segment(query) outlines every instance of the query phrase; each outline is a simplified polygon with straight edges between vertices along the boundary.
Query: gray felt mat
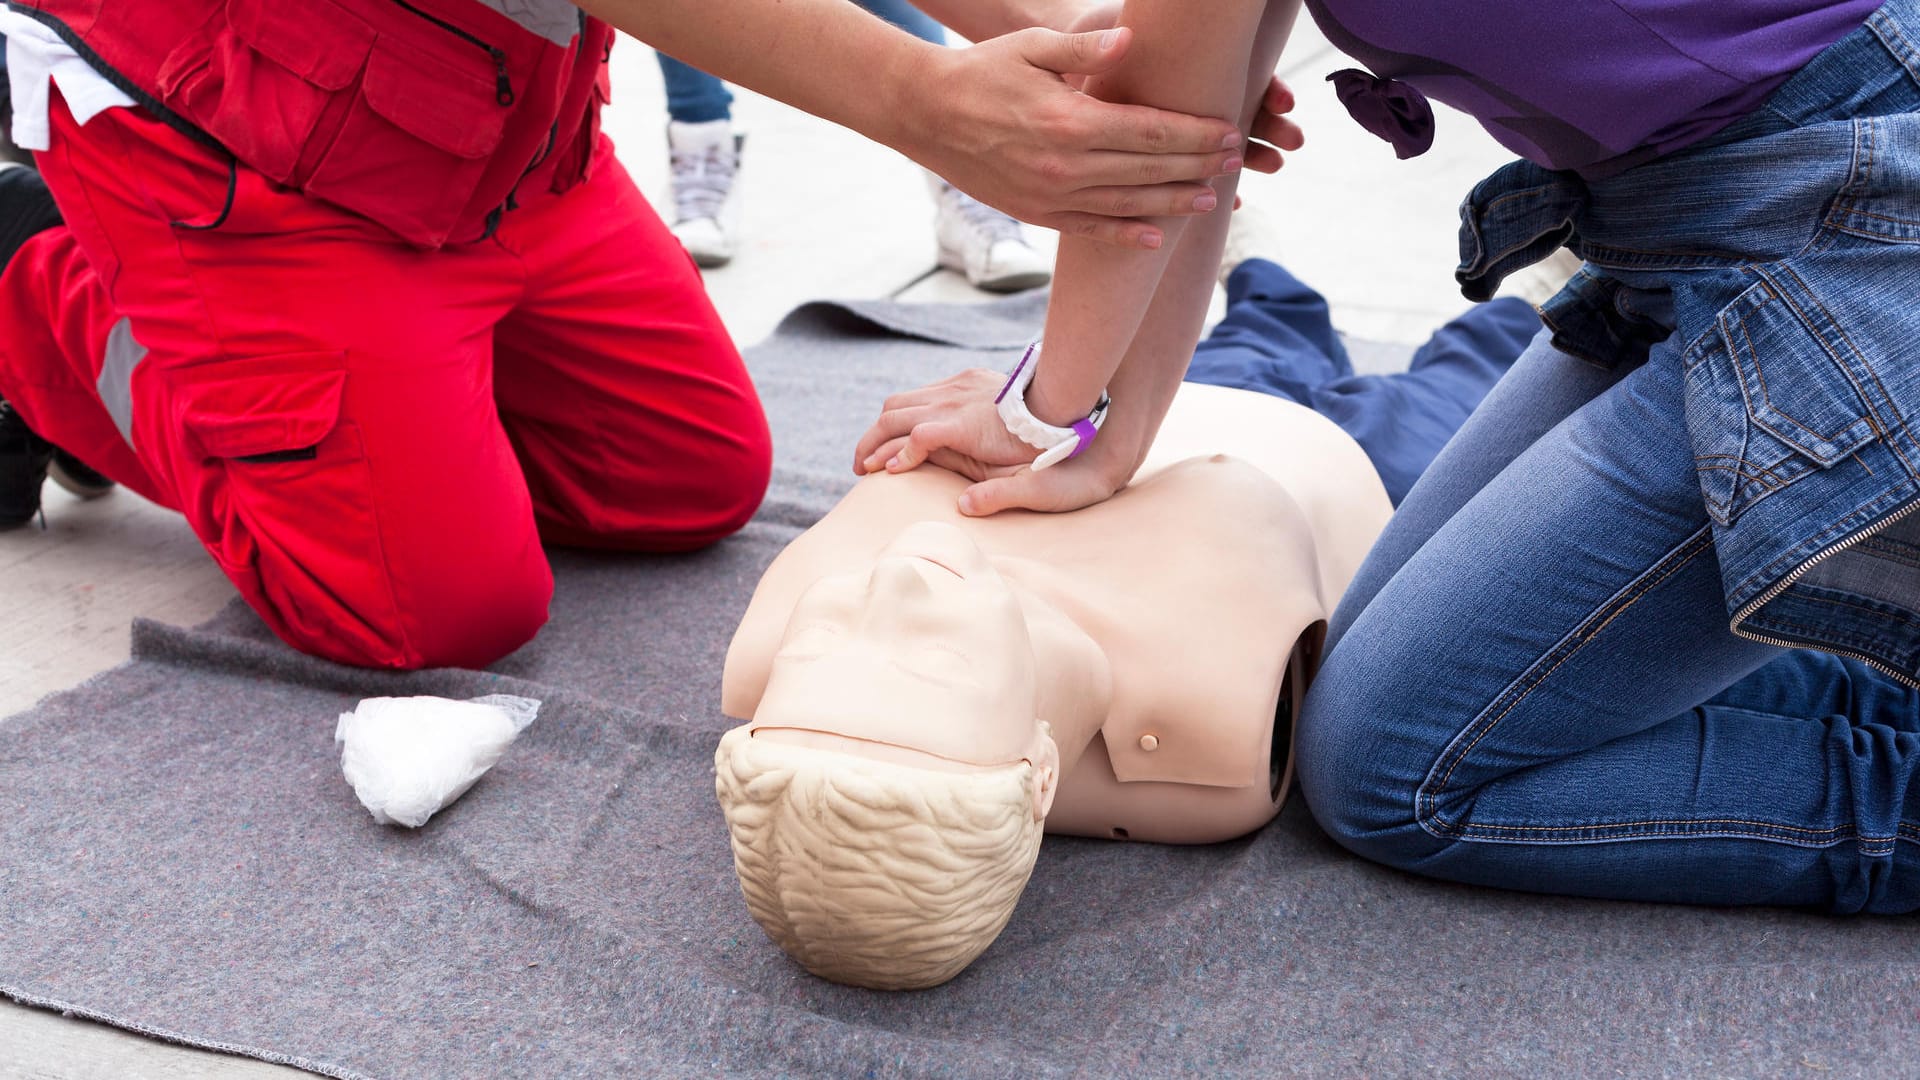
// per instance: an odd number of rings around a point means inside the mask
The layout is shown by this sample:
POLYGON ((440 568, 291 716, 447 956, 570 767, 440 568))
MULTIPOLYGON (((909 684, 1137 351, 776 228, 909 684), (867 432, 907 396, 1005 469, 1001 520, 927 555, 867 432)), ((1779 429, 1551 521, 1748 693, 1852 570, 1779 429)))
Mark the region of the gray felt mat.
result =
POLYGON ((549 629, 493 671, 383 675, 339 668, 290 653, 238 606, 194 631, 139 623, 133 662, 0 724, 0 992, 144 1032, 347 1077, 523 1077, 712 1074, 1019 1076, 1132 1074, 1853 1076, 1912 1074, 1920 1057, 1920 954, 1909 919, 1843 921, 1782 910, 1720 910, 1563 900, 1443 885, 1365 865, 1330 844, 1296 802, 1253 839, 1189 849, 1052 838, 1005 936, 954 983, 926 993, 888 995, 837 987, 806 976, 764 938, 740 902, 710 776, 722 651, 763 564, 850 483, 850 444, 884 394, 972 363, 1002 364, 1038 322, 1041 300, 1031 296, 976 310, 873 304, 804 307, 749 356, 773 418, 779 465, 768 505, 745 533, 705 553, 675 559, 556 554, 559 589, 549 629), (504 690, 546 701, 541 718, 468 796, 416 834, 374 825, 339 777, 333 717, 362 696, 413 692, 465 697, 504 690))

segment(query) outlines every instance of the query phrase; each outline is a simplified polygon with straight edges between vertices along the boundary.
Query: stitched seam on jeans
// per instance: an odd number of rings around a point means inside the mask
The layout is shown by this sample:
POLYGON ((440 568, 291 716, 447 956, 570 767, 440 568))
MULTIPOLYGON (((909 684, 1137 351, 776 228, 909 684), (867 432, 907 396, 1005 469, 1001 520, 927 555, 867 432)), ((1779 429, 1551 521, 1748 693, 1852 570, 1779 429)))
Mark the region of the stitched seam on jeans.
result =
POLYGON ((1736 471, 1755 480, 1773 483, 1775 490, 1784 488, 1807 474, 1812 467, 1785 457, 1779 465, 1769 466, 1761 465, 1736 455, 1696 455, 1694 460, 1698 468, 1736 471), (1715 461, 1730 461, 1738 463, 1732 466, 1708 464, 1715 461), (1755 469, 1759 472, 1749 474, 1744 469, 1755 469), (1782 465, 1792 467, 1783 471, 1782 465))
POLYGON ((1855 208, 1849 208, 1844 212, 1849 216, 1865 217, 1897 224, 1910 225, 1920 225, 1920 219, 1906 218, 1872 212, 1855 208))
MULTIPOLYGON (((1736 586, 1727 590, 1728 598, 1745 592, 1754 582, 1786 572, 1782 567, 1789 569, 1826 547, 1837 534, 1843 534, 1851 530, 1855 519, 1877 513, 1879 509, 1869 509, 1874 503, 1902 497, 1890 492, 1882 491, 1873 495, 1828 527, 1744 579, 1736 586)), ((1916 497, 1909 493, 1904 500, 1910 502, 1916 497)))
POLYGON ((1920 569, 1920 557, 1893 550, 1892 544, 1881 541, 1879 537, 1875 536, 1862 541, 1854 547, 1856 551, 1869 554, 1875 558, 1891 562, 1914 569, 1920 569))
POLYGON ((1834 207, 1835 211, 1851 214, 1858 210, 1860 194, 1871 189, 1878 157, 1877 143, 1878 129, 1870 120, 1855 123, 1854 127, 1859 136, 1855 139, 1857 172, 1849 177, 1847 185, 1839 195, 1839 203, 1834 207))
POLYGON ((1543 233, 1519 244, 1505 248, 1484 261, 1481 272, 1471 276, 1483 276, 1495 266, 1512 256, 1533 247, 1546 237, 1547 233, 1543 233))
POLYGON ((1856 824, 1839 825, 1822 829, 1786 825, 1748 819, 1726 818, 1682 819, 1645 819, 1623 822, 1557 826, 1541 825, 1507 825, 1471 823, 1461 825, 1465 829, 1528 832, 1563 832, 1673 825, 1743 825, 1757 828, 1831 837, 1858 836, 1864 842, 1890 842, 1894 837, 1859 836, 1856 824))
POLYGON ((1506 203, 1524 198, 1529 198, 1552 190, 1555 185, 1546 185, 1542 184, 1520 189, 1501 195, 1477 208, 1480 216, 1488 215, 1496 208, 1506 203))
MULTIPOLYGON (((1838 437, 1820 433, 1808 427, 1773 403, 1759 361, 1760 352, 1753 342, 1746 315, 1737 316, 1742 336, 1746 342, 1750 363, 1755 379, 1759 385, 1759 395, 1764 408, 1816 440, 1831 443, 1838 437)), ((1743 365, 1736 363, 1734 367, 1737 377, 1743 369, 1743 365)), ((1758 417, 1750 415, 1750 419, 1764 427, 1758 417)), ((1825 343, 1821 342, 1822 349, 1826 349, 1825 343)))
MULTIPOLYGON (((1920 626, 1920 621, 1910 616, 1886 612, 1856 602, 1801 593, 1797 597, 1800 601, 1850 608, 1872 614, 1882 619, 1908 626, 1920 626)), ((1785 626, 1794 624, 1782 622, 1785 626)))
POLYGON ((1597 843, 1644 840, 1697 838, 1701 837, 1732 838, 1824 848, 1836 847, 1852 840, 1863 857, 1880 857, 1892 854, 1899 839, 1920 844, 1920 839, 1903 836, 1891 838, 1859 838, 1856 834, 1845 832, 1830 836, 1806 837, 1782 835, 1781 827, 1756 823, 1756 829, 1720 827, 1688 828, 1683 829, 1622 827, 1603 825, 1580 827, 1585 835, 1546 836, 1527 831, 1528 827, 1507 827, 1516 831, 1497 835, 1486 831, 1500 827, 1476 825, 1455 827, 1442 820, 1436 834, 1449 839, 1498 843, 1597 843))
POLYGON ((1784 489, 1785 485, 1770 482, 1764 478, 1745 473, 1731 466, 1717 465, 1701 465, 1696 468, 1697 473, 1724 471, 1734 473, 1736 480, 1734 487, 1727 498, 1721 499, 1712 495, 1702 486, 1701 495, 1703 502, 1717 508, 1730 517, 1735 503, 1746 505, 1756 502, 1784 489))
POLYGON ((1701 260, 1719 264, 1732 265, 1743 264, 1739 257, 1727 253, 1696 250, 1682 250, 1651 248, 1638 248, 1590 242, 1585 246, 1590 255, 1597 254, 1600 259, 1589 259, 1595 262, 1613 255, 1625 256, 1653 256, 1691 260, 1701 260))
MULTIPOLYGON (((1906 242, 1915 238, 1884 231, 1879 231, 1863 226, 1854 226, 1837 222, 1828 224, 1828 231, 1880 242, 1892 241, 1899 242, 1906 242)), ((1920 223, 1916 223, 1916 228, 1920 228, 1920 223)))
MULTIPOLYGON (((1828 321, 1840 335, 1849 350, 1869 375, 1882 398, 1891 404, 1892 400, 1872 363, 1860 350, 1845 327, 1821 301, 1811 288, 1791 265, 1783 265, 1781 269, 1794 277, 1828 321)), ((1895 454, 1906 468, 1910 478, 1917 476, 1913 464, 1901 450, 1894 439, 1884 437, 1887 430, 1865 393, 1855 384, 1856 392, 1866 407, 1868 417, 1873 421, 1876 431, 1882 433, 1884 442, 1895 454)), ((1896 409, 1895 414, 1902 433, 1910 443, 1913 437, 1904 417, 1896 409)), ((1792 298, 1783 294, 1783 298, 1799 312, 1799 307, 1792 298)), ((1853 382, 1852 375, 1847 375, 1849 382, 1853 382)))
POLYGON ((1629 822, 1573 826, 1508 826, 1475 824, 1458 826, 1436 817, 1442 834, 1459 839, 1481 839, 1500 843, 1530 838, 1552 843, 1556 838, 1532 836, 1544 832, 1582 832, 1590 835, 1569 841, 1578 842, 1650 838, 1680 838, 1703 835, 1804 844, 1831 847, 1854 839, 1863 856, 1876 857, 1892 854, 1899 839, 1920 844, 1920 836, 1908 835, 1914 829, 1907 823, 1902 822, 1894 836, 1860 836, 1852 824, 1821 830, 1737 819, 1714 819, 1629 822), (1717 828, 1677 831, 1647 828, 1651 826, 1711 826, 1724 824, 1752 826, 1756 831, 1717 828), (1779 836, 1783 832, 1808 834, 1803 837, 1779 836), (1504 832, 1510 835, 1477 835, 1504 832))
POLYGON ((1883 35, 1881 44, 1896 54, 1894 58, 1916 84, 1920 84, 1920 52, 1908 38, 1897 21, 1882 8, 1869 17, 1867 25, 1873 30, 1896 39, 1901 47, 1896 51, 1883 35))
MULTIPOLYGON (((1439 797, 1446 789, 1452 773, 1504 717, 1510 713, 1561 666, 1643 596, 1689 563, 1711 544, 1711 528, 1704 526, 1661 560, 1671 564, 1657 577, 1649 580, 1645 576, 1623 597, 1616 597, 1614 610, 1589 631, 1582 628, 1576 630, 1571 642, 1563 642, 1562 647, 1571 645, 1550 667, 1522 686, 1508 692, 1513 698, 1498 714, 1486 721, 1470 743, 1457 753, 1437 785, 1421 795, 1428 807, 1425 817, 1437 817, 1435 806, 1439 797)), ((1588 616, 1589 624, 1601 613, 1588 616)))

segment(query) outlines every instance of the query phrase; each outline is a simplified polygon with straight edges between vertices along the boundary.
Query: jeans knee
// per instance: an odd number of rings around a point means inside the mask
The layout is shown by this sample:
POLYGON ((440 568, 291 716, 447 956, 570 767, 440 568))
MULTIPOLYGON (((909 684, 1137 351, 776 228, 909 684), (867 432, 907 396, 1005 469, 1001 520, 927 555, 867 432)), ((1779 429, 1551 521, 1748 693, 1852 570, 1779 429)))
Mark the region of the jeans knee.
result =
POLYGON ((1408 737, 1410 713, 1419 707, 1413 695, 1396 686, 1390 671, 1351 662, 1354 650, 1331 654, 1309 690, 1299 725, 1297 767, 1302 794, 1316 822, 1341 846, 1373 861, 1406 869, 1430 848, 1435 838, 1426 833, 1417 817, 1417 794, 1433 754, 1417 739, 1408 737))

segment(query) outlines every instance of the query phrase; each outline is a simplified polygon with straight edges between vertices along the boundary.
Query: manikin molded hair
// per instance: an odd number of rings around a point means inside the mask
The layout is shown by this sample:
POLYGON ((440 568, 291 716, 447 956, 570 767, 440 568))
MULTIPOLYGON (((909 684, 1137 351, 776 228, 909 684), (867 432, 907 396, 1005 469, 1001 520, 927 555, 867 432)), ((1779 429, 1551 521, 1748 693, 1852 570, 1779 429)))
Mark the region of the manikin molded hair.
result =
POLYGON ((750 912, 772 940, 813 974, 833 981, 877 989, 921 989, 944 983, 992 944, 1009 919, 1036 860, 1044 824, 1033 813, 1040 770, 1025 762, 977 773, 924 769, 761 738, 742 725, 725 734, 716 752, 716 791, 730 830, 738 877, 750 912))

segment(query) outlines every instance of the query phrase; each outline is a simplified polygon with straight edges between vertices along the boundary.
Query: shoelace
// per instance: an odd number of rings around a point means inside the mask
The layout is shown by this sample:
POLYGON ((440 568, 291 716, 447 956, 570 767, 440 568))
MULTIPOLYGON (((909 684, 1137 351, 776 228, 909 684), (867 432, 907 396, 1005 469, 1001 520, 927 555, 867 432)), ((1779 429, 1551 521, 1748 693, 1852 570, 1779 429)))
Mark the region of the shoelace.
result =
POLYGON ((730 192, 737 173, 738 157, 730 143, 711 145, 702 152, 673 152, 670 157, 677 220, 684 221, 702 218, 718 218, 730 192))
POLYGON ((1012 218, 948 185, 942 196, 950 202, 969 227, 985 236, 989 245, 1005 240, 1023 241, 1020 223, 1012 218))

